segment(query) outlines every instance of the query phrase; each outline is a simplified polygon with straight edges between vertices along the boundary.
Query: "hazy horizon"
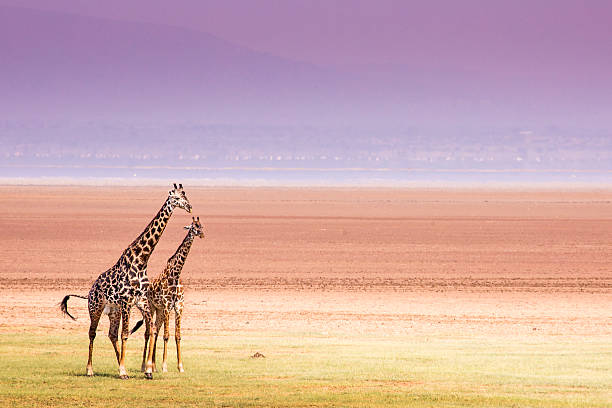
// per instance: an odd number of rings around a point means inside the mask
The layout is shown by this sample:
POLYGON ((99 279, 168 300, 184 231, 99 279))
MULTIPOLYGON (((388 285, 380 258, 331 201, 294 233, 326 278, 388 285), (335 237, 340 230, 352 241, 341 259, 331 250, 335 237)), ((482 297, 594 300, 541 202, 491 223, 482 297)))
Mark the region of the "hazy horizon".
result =
POLYGON ((535 183, 612 185, 612 37, 608 34, 612 8, 607 2, 548 1, 501 3, 472 0, 466 2, 336 1, 291 2, 187 1, 178 7, 159 1, 89 3, 61 0, 53 2, 0 0, 0 93, 0 180, 36 179, 73 180, 161 180, 177 176, 214 184, 377 185, 535 183))

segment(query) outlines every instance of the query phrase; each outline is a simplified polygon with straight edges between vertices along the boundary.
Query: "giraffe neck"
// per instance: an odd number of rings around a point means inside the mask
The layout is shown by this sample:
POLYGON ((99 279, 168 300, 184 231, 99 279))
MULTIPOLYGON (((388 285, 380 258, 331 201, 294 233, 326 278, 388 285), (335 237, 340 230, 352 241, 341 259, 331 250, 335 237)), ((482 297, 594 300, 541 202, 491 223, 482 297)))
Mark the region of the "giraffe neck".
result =
POLYGON ((187 234, 181 244, 178 248, 173 256, 169 259, 167 271, 168 271, 167 280, 168 278, 169 283, 176 285, 180 277, 181 272, 195 237, 195 236, 192 230, 189 230, 187 234))
POLYGON ((171 198, 169 196, 155 217, 151 221, 144 230, 132 243, 127 249, 125 253, 133 255, 134 256, 129 258, 145 267, 150 256, 164 231, 167 224, 172 214, 174 207, 171 202, 171 198))

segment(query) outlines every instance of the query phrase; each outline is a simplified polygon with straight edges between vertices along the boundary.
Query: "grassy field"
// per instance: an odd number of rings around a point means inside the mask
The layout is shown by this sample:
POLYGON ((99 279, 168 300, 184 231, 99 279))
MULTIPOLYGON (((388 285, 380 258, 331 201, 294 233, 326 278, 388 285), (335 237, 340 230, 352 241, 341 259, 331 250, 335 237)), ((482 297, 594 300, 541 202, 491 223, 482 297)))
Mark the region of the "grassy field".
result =
POLYGON ((539 407, 612 406, 612 350, 605 339, 570 340, 488 338, 434 337, 378 338, 321 336, 316 334, 231 332, 183 340, 186 374, 176 373, 173 339, 171 339, 169 373, 156 375, 153 381, 146 381, 138 370, 142 341, 140 337, 131 339, 128 368, 132 377, 126 381, 119 380, 110 341, 99 332, 94 359, 95 378, 84 377, 87 354, 86 333, 64 332, 47 333, 33 330, 20 333, 0 333, 0 406, 90 407, 127 406, 241 406, 316 407, 320 406, 385 407, 391 406, 438 407, 488 406, 505 407, 539 407), (256 352, 264 353, 265 358, 249 358, 256 352))

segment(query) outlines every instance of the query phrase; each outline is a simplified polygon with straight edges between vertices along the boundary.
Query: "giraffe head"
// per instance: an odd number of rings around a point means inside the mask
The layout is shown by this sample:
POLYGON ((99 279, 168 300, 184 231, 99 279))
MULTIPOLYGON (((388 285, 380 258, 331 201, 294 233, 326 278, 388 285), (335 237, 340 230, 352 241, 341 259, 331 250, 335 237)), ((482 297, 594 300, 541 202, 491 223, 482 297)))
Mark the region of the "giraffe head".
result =
POLYGON ((177 187, 176 182, 173 189, 169 191, 169 198, 172 206, 181 208, 185 210, 191 214, 192 207, 188 200, 181 184, 177 187))
POLYGON ((193 236, 197 236, 200 238, 204 238, 204 233, 203 226, 200 224, 199 215, 196 219, 196 217, 192 217, 192 223, 189 225, 184 227, 184 229, 189 230, 195 235, 193 236))

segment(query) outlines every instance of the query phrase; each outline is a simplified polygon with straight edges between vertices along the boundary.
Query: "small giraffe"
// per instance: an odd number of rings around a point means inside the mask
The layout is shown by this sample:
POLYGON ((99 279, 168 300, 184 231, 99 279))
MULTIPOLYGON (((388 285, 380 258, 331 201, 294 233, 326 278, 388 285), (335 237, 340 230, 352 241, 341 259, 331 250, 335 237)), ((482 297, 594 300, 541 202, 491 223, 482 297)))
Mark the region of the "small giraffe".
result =
MULTIPOLYGON (((164 344, 162 368, 162 372, 167 372, 167 346, 169 338, 169 318, 171 310, 175 310, 175 338, 177 353, 177 367, 179 372, 184 372, 180 347, 181 333, 181 320, 184 303, 184 294, 180 279, 181 272, 195 237, 204 238, 203 227, 198 219, 192 217, 192 224, 184 227, 188 231, 184 239, 172 257, 168 260, 165 270, 151 282, 148 293, 148 301, 152 316, 156 318, 155 325, 159 330, 153 333, 153 370, 156 371, 156 349, 157 339, 162 322, 164 326, 164 344)), ((142 370, 146 368, 145 361, 147 354, 147 347, 151 333, 148 324, 145 331, 145 338, 142 365, 142 370)), ((132 333, 138 329, 142 323, 142 320, 133 328, 132 333)))
MULTIPOLYGON (((140 298, 145 298, 149 287, 149 282, 146 271, 148 260, 165 229, 175 207, 181 208, 191 213, 191 206, 180 183, 178 188, 174 183, 174 189, 170 190, 167 198, 160 210, 144 230, 127 248, 116 263, 98 277, 92 286, 87 298, 90 318, 89 341, 89 356, 86 370, 87 376, 93 376, 92 359, 94 341, 99 320, 103 313, 108 313, 110 322, 109 337, 113 346, 119 366, 119 375, 122 380, 128 378, 125 366, 125 358, 129 333, 129 319, 132 306, 136 304, 143 314, 145 321, 150 322, 151 332, 156 333, 157 329, 152 319, 150 310, 147 302, 139 302, 140 298), (119 324, 123 321, 121 340, 121 352, 119 352, 117 344, 119 324)), ((86 298, 78 295, 66 295, 63 300, 60 307, 63 313, 74 319, 67 309, 68 299, 72 296, 86 298)), ((148 379, 152 379, 152 353, 149 353, 144 376, 148 379)))

